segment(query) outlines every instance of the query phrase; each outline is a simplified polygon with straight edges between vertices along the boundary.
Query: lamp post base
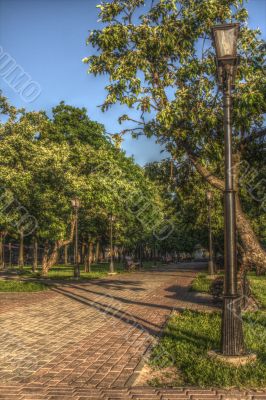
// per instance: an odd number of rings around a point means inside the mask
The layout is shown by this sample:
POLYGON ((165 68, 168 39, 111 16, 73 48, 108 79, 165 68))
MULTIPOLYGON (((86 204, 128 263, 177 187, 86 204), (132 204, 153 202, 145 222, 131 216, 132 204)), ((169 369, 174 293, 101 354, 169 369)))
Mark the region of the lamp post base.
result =
POLYGON ((249 363, 255 362, 257 358, 256 354, 252 353, 247 353, 246 355, 236 356, 226 356, 221 353, 218 351, 209 351, 208 354, 209 357, 215 360, 232 365, 236 366, 237 367, 248 364, 249 363))
POLYGON ((246 356, 246 350, 244 342, 243 329, 242 319, 241 312, 241 297, 237 295, 225 295, 223 299, 223 304, 222 327, 222 338, 221 342, 222 354, 225 356, 246 356))

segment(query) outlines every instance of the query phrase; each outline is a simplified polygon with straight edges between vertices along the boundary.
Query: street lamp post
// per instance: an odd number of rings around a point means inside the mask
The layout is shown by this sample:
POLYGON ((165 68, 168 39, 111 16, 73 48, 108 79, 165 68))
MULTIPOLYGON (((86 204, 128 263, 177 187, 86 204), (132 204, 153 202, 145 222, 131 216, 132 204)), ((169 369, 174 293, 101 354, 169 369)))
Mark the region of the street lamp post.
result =
POLYGON ((245 349, 242 324, 240 301, 237 288, 237 265, 236 232, 235 195, 233 181, 232 139, 232 123, 231 119, 232 99, 232 90, 238 63, 237 48, 237 39, 239 31, 239 23, 218 25, 212 28, 212 33, 216 54, 217 68, 219 84, 223 93, 224 113, 225 164, 225 181, 224 202, 225 216, 224 214, 225 236, 225 269, 224 286, 223 305, 222 328, 221 353, 225 356, 240 356, 245 354, 245 349))
POLYGON ((114 269, 113 252, 113 223, 115 220, 115 218, 111 213, 109 217, 110 225, 110 261, 109 270, 109 274, 113 274, 115 273, 114 269))
POLYGON ((209 234, 209 253, 208 270, 208 274, 212 276, 214 275, 214 271, 213 252, 213 243, 212 230, 211 213, 212 195, 212 193, 208 191, 206 195, 208 207, 208 216, 209 234))
POLYGON ((79 259, 78 250, 78 211, 80 207, 80 202, 78 198, 75 198, 71 200, 72 206, 74 210, 75 214, 75 235, 74 254, 74 276, 75 278, 79 278, 80 276, 79 259))

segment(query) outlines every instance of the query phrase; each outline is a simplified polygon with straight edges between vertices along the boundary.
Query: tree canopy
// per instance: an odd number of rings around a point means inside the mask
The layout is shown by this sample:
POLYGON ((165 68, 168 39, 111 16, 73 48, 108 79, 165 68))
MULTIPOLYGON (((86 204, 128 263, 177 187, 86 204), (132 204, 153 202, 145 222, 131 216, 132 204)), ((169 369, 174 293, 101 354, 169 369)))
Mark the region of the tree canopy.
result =
POLYGON ((11 235, 17 231, 17 225, 12 226, 12 221, 20 220, 19 210, 22 206, 27 214, 34 217, 35 225, 28 233, 27 226, 20 225, 24 231, 24 235, 33 234, 43 242, 54 261, 61 247, 72 241, 74 224, 71 198, 78 197, 81 203, 80 216, 80 233, 84 240, 100 238, 109 242, 109 214, 115 215, 115 229, 116 241, 118 245, 134 246, 140 240, 152 235, 155 226, 159 226, 164 217, 161 197, 154 183, 146 177, 142 168, 135 164, 134 159, 126 157, 125 153, 117 148, 106 134, 103 125, 89 119, 85 109, 80 109, 61 103, 53 109, 51 119, 43 112, 28 112, 11 108, 3 97, 2 99, 2 111, 6 113, 6 119, 1 123, 0 130, 1 139, 0 144, 0 181, 3 195, 12 194, 13 203, 12 212, 6 213, 6 207, 2 207, 1 220, 1 230, 7 231, 11 235), (140 198, 145 207, 145 219, 141 213, 140 198))
MULTIPOLYGON (((251 142, 261 160, 264 155, 264 148, 259 144, 264 143, 265 133, 263 127, 265 108, 265 70, 264 66, 265 46, 259 31, 250 29, 247 23, 248 14, 242 0, 211 1, 201 0, 157 0, 145 5, 143 0, 114 0, 102 2, 99 6, 99 17, 104 27, 91 31, 87 43, 96 51, 83 60, 89 67, 89 72, 95 75, 108 74, 110 82, 106 87, 107 95, 101 109, 106 110, 116 103, 129 106, 129 113, 121 115, 120 122, 129 121, 135 124, 130 128, 124 129, 121 133, 130 132, 134 135, 144 134, 148 136, 154 135, 166 148, 177 162, 188 160, 202 177, 214 188, 222 192, 224 189, 223 144, 223 108, 222 95, 217 86, 214 50, 211 41, 211 29, 214 25, 226 22, 239 22, 241 27, 238 48, 240 60, 234 93, 233 124, 233 133, 235 168, 235 189, 237 193, 237 226, 248 264, 265 268, 266 262, 265 252, 256 237, 250 221, 245 214, 248 192, 246 187, 238 188, 238 176, 242 169, 243 161, 247 160, 251 142), (138 111, 140 118, 135 118, 138 111)), ((262 200, 256 203, 250 198, 249 203, 253 201, 253 207, 258 208, 262 215, 266 197, 262 196, 262 200)))

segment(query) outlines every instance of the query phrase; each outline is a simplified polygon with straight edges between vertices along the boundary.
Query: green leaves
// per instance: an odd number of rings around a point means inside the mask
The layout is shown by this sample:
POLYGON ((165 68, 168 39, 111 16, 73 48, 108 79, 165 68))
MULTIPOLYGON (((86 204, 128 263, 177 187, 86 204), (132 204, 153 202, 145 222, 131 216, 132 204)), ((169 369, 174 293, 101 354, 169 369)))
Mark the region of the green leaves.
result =
MULTIPOLYGON (((50 119, 43 113, 27 113, 16 110, 14 118, 1 125, 0 158, 0 171, 1 199, 3 204, 12 202, 14 197, 38 222, 38 236, 40 240, 52 242, 68 238, 73 211, 70 200, 77 195, 81 202, 79 227, 80 235, 86 239, 100 237, 105 241, 109 240, 109 221, 108 217, 111 211, 116 217, 115 228, 115 238, 117 244, 133 246, 142 237, 151 236, 155 223, 163 220, 161 200, 156 186, 146 177, 142 168, 138 166, 119 149, 121 137, 117 135, 112 136, 115 146, 106 134, 103 125, 89 119, 86 110, 70 106, 62 102, 54 108, 50 119), (145 218, 138 206, 139 198, 145 206, 145 218)), ((11 224, 19 218, 16 211, 7 213, 2 206, 0 216, 1 230, 6 229, 10 235, 17 235, 16 229, 11 224)), ((3 106, 9 114, 10 111, 3 98, 3 106)), ((126 120, 128 116, 124 115, 121 119, 126 120)))

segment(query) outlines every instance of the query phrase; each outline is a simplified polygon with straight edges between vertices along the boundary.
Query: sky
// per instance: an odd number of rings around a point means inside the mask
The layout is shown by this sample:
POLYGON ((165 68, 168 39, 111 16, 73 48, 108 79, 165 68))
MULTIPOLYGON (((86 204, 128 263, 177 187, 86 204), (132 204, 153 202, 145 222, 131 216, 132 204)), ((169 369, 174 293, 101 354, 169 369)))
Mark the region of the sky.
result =
MULTIPOLYGON (((122 129, 117 120, 120 115, 127 111, 117 104, 104 114, 98 106, 104 102, 105 94, 104 86, 108 83, 107 77, 97 77, 87 74, 87 66, 82 63, 82 59, 89 55, 90 50, 86 45, 86 39, 90 30, 99 28, 97 3, 99 5, 100 0, 0 0, 0 57, 12 57, 14 65, 20 70, 27 74, 30 84, 28 90, 28 96, 22 96, 18 93, 0 76, 0 88, 13 105, 17 107, 24 107, 28 110, 45 110, 50 113, 52 107, 56 105, 62 100, 69 104, 79 107, 87 107, 89 118, 99 121, 105 125, 107 132, 114 133, 118 132, 122 129), (39 94, 36 100, 34 90, 39 94), (35 100, 28 103, 29 98, 35 100), (29 96, 32 88, 33 94, 29 96)), ((122 146, 128 155, 134 155, 135 160, 141 165, 165 157, 161 152, 161 147, 155 143, 153 139, 142 138, 137 140, 132 138, 128 135, 125 139, 122 146)), ((249 14, 249 25, 253 28, 260 27, 264 38, 266 40, 266 0, 249 0, 247 7, 249 14)))

